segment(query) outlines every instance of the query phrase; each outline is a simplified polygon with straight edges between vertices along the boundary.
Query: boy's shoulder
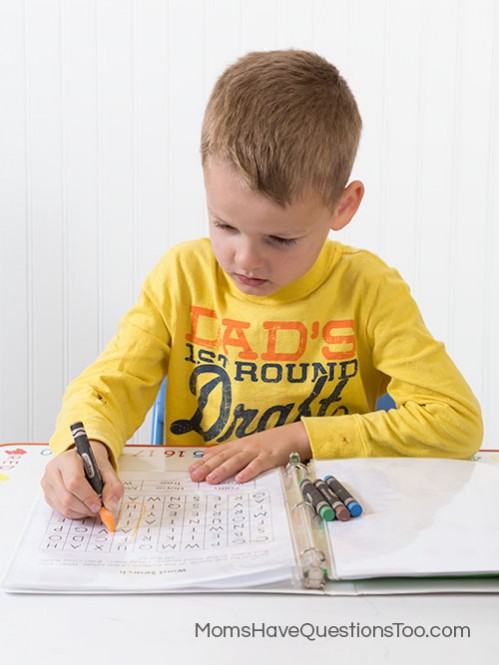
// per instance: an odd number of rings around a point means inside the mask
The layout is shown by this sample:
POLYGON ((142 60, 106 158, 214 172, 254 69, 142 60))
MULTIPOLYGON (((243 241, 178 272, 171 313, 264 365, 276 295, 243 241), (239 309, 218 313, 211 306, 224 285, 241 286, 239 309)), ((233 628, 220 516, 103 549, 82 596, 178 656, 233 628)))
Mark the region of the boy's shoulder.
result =
POLYGON ((199 239, 184 241, 172 246, 165 251, 152 271, 158 273, 185 271, 190 272, 199 267, 205 268, 215 261, 209 238, 199 238, 199 239))
POLYGON ((143 284, 143 290, 148 293, 148 297, 153 299, 160 303, 164 303, 165 299, 174 301, 179 298, 185 298, 188 292, 195 293, 211 284, 215 278, 217 268, 210 241, 207 237, 198 239, 186 241, 174 245, 166 250, 148 274, 143 284))
POLYGON ((360 274, 367 274, 373 276, 377 274, 381 275, 395 271, 384 260, 372 251, 343 244, 335 241, 330 241, 334 247, 337 258, 338 266, 346 270, 350 270, 360 274))
POLYGON ((336 265, 333 270, 339 284, 346 283, 355 287, 355 292, 362 295, 362 299, 366 304, 371 297, 373 302, 380 296, 404 298, 410 294, 411 289, 398 270, 390 265, 372 251, 335 242, 336 265))
POLYGON ((212 260, 214 257, 211 246, 210 240, 206 237, 195 239, 181 242, 170 247, 165 253, 162 260, 165 259, 171 261, 183 261, 185 258, 190 260, 196 258, 201 261, 206 260, 212 260))

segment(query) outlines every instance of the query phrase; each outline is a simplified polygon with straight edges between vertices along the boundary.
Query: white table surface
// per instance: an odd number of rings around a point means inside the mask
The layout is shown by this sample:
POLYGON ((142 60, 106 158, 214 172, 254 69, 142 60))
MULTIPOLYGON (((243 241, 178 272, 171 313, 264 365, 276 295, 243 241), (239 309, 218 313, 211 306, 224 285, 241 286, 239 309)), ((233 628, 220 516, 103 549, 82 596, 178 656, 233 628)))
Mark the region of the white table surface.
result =
MULTIPOLYGON (((480 660, 480 665, 496 662, 499 652, 499 594, 457 594, 335 597, 296 595, 234 594, 83 595, 9 594, 0 590, 0 659, 2 663, 69 665, 110 665, 116 663, 190 663, 254 665, 306 663, 311 657, 317 663, 367 664, 392 663, 399 665, 445 663, 462 664, 480 660), (354 625, 352 637, 276 637, 266 636, 242 637, 195 635, 196 623, 204 626, 209 622, 217 635, 223 626, 266 626, 270 633, 281 627, 305 625, 305 633, 316 627, 321 632, 327 627, 354 625), (420 627, 466 626, 471 637, 394 636, 397 630, 409 634, 420 627), (394 637, 359 636, 358 631, 379 634, 379 627, 393 629, 394 637)), ((4 570, 38 488, 37 478, 27 471, 2 468, 0 455, 0 571, 4 570)))

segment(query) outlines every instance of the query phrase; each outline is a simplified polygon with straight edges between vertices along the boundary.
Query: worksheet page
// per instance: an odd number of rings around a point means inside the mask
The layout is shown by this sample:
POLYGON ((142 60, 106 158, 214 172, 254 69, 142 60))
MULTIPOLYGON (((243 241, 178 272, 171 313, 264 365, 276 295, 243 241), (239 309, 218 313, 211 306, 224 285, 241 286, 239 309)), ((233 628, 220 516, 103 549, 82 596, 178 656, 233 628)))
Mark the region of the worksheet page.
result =
POLYGON ((98 517, 75 520, 63 517, 48 506, 42 496, 37 500, 4 582, 5 588, 16 591, 100 592, 148 592, 187 588, 238 588, 277 582, 291 579, 294 559, 279 471, 271 471, 248 483, 240 484, 230 481, 215 486, 191 481, 187 470, 170 469, 175 464, 165 464, 165 469, 157 470, 158 463, 147 464, 147 460, 134 460, 129 457, 120 475, 126 491, 116 514, 116 532, 110 533, 98 517))

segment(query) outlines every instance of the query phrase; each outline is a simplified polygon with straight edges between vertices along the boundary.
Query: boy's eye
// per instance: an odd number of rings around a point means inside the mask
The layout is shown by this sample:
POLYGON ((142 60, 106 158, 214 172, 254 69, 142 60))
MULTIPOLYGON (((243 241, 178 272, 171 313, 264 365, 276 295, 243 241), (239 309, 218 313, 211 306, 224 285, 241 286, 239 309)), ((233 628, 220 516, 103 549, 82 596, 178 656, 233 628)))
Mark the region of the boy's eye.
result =
MULTIPOLYGON (((285 238, 277 236, 267 236, 267 241, 271 244, 279 245, 283 247, 290 246, 296 243, 298 239, 292 238, 285 238)), ((226 223, 214 220, 212 225, 217 229, 227 232, 237 232, 237 229, 233 227, 226 223)))
POLYGON ((221 222, 215 221, 214 220, 213 224, 215 228, 225 231, 234 231, 235 229, 229 225, 221 222))
POLYGON ((273 242, 280 245, 285 246, 289 246, 295 244, 298 240, 294 238, 284 238, 276 236, 269 236, 269 239, 273 242))

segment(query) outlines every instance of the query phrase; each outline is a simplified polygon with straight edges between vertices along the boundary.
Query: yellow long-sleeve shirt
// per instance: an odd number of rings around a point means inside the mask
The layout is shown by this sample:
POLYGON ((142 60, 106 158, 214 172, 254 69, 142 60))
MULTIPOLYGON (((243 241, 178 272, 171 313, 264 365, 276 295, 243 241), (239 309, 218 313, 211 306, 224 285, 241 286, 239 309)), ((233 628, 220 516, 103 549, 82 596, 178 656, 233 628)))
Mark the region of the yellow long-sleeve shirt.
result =
POLYGON ((89 437, 107 443, 115 462, 124 444, 141 424, 153 402, 162 379, 168 374, 165 433, 167 444, 194 445, 215 444, 301 419, 306 427, 314 457, 413 456, 467 457, 478 449, 483 435, 479 404, 443 347, 429 333, 401 275, 370 253, 328 240, 314 266, 300 279, 267 297, 244 295, 219 268, 207 238, 180 244, 168 251, 146 279, 139 300, 120 323, 119 330, 98 359, 68 386, 51 445, 57 454, 71 446, 70 423, 83 420, 89 437), (377 398, 388 390, 399 408, 388 411, 374 411, 377 398))

